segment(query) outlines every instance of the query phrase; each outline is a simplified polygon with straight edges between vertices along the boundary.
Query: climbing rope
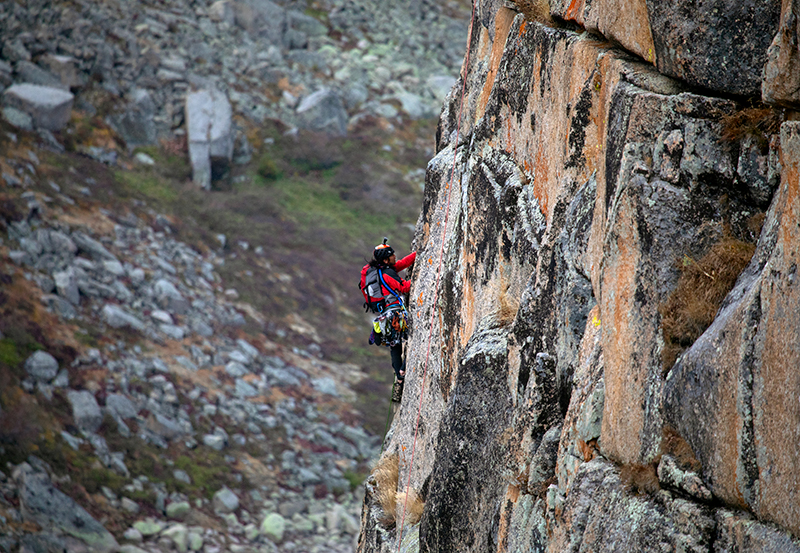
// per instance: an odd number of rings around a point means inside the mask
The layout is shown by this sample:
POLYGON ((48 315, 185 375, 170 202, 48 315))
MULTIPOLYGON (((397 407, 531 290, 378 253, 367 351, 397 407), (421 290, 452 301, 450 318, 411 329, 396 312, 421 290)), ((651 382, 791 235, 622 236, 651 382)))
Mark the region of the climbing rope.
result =
POLYGON ((466 84, 469 67, 470 50, 475 16, 475 0, 473 0, 471 19, 467 43, 462 87, 454 148, 453 164, 447 188, 447 198, 445 210, 445 216, 434 291, 433 306, 429 328, 429 333, 427 341, 427 347, 421 382, 420 398, 415 425, 415 429, 408 470, 408 476, 401 520, 398 530, 398 552, 400 552, 402 543, 402 536, 409 494, 411 476, 422 408, 426 377, 429 361, 431 347, 432 331, 438 298, 438 294, 444 251, 445 239, 447 235, 453 179, 456 165, 461 122, 463 113, 464 98, 466 91, 466 84))

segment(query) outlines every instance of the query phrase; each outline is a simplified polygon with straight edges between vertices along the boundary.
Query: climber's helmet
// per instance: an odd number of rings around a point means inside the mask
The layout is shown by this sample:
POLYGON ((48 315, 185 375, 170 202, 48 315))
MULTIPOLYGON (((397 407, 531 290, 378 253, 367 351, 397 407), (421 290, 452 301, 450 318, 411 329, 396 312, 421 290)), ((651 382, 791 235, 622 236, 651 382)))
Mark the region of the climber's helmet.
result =
POLYGON ((385 237, 383 243, 375 247, 373 251, 373 256, 375 260, 381 263, 386 263, 389 258, 395 253, 392 247, 387 244, 388 239, 385 237))

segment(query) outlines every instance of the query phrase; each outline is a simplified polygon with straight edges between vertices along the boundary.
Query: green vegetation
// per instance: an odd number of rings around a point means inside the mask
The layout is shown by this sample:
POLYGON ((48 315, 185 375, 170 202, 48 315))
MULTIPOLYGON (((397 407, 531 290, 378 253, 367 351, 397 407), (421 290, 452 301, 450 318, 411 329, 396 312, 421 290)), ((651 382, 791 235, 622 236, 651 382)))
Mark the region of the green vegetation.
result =
POLYGON ((19 365, 22 360, 15 343, 11 340, 7 338, 0 339, 0 364, 4 364, 10 367, 15 367, 19 365))

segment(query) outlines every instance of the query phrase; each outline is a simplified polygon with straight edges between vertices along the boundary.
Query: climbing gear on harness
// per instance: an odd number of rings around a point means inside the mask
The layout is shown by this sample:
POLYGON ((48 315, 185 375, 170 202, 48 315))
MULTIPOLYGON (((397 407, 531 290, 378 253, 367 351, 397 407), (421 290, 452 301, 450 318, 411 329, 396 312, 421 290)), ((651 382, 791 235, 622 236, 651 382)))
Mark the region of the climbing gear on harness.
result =
POLYGON ((370 338, 370 344, 392 347, 400 343, 408 337, 409 329, 409 321, 405 309, 395 304, 394 308, 390 308, 385 312, 373 319, 373 326, 370 338))

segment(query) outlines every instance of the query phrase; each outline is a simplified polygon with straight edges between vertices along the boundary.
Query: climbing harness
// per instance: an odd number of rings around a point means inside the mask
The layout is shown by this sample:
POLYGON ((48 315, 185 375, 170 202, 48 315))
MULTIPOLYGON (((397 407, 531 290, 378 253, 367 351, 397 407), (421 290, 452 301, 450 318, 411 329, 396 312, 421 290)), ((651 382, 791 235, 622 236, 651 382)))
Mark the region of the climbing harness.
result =
MULTIPOLYGON (((435 284, 433 304, 436 307, 438 300, 438 294, 443 258, 445 240, 449 218, 452 188, 452 183, 455 171, 461 122, 463 113, 464 97, 466 90, 467 73, 469 69, 470 48, 475 18, 475 3, 473 0, 471 19, 467 43, 466 58, 464 66, 464 73, 454 149, 453 164, 449 181, 447 187, 447 200, 445 210, 445 216, 435 284)), ((435 309, 432 309, 427 344, 427 348, 420 388, 420 399, 416 419, 414 437, 410 455, 410 460, 408 468, 408 476, 401 520, 398 529, 398 553, 401 551, 404 524, 410 488, 410 483, 424 395, 425 381, 430 356, 432 332, 435 314, 435 309)))

